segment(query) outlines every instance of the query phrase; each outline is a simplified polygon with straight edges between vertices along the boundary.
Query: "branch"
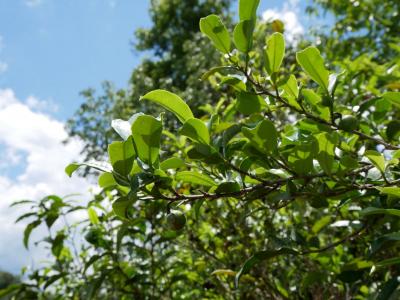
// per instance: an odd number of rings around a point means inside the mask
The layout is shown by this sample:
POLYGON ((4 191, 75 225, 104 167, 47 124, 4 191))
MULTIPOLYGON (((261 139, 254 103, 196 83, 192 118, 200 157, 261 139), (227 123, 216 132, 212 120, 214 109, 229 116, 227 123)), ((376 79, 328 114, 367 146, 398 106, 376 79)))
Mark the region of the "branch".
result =
MULTIPOLYGON (((298 113, 303 115, 307 118, 311 119, 321 124, 326 125, 333 128, 337 130, 341 130, 338 125, 336 125, 333 121, 329 122, 307 111, 302 107, 302 109, 297 108, 291 105, 286 101, 277 93, 275 94, 267 90, 259 83, 255 81, 247 71, 239 67, 236 67, 237 70, 243 73, 248 81, 260 91, 256 91, 256 95, 266 95, 275 99, 281 103, 286 107, 290 108, 298 113)), ((399 150, 400 146, 394 145, 384 141, 384 140, 373 137, 357 130, 353 130, 349 132, 355 134, 362 139, 366 140, 370 140, 378 144, 382 144, 389 150, 399 150)))

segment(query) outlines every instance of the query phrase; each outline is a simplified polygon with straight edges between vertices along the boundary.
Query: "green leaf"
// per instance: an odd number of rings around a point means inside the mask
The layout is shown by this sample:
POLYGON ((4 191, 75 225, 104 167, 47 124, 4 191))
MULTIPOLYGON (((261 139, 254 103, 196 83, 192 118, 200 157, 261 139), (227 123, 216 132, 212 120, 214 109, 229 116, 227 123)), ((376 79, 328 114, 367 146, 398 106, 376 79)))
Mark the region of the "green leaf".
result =
POLYGON ((21 285, 19 284, 11 284, 5 288, 0 290, 0 299, 9 299, 7 298, 2 298, 9 295, 10 295, 15 292, 21 288, 21 285))
POLYGON ((208 78, 216 73, 220 73, 223 74, 228 73, 228 74, 233 72, 234 73, 238 73, 238 70, 235 68, 231 66, 219 66, 211 69, 206 72, 201 76, 201 80, 207 80, 208 78))
POLYGON ((249 92, 241 91, 236 94, 237 97, 236 108, 239 112, 245 115, 249 115, 255 113, 261 112, 261 110, 264 104, 263 99, 259 96, 249 92))
POLYGON ((181 159, 177 157, 173 157, 169 158, 160 163, 160 168, 165 171, 169 169, 177 169, 182 167, 185 166, 185 162, 181 159))
POLYGON ((198 172, 192 171, 181 171, 183 172, 178 172, 176 175, 176 180, 188 183, 211 187, 212 186, 216 186, 216 184, 213 179, 206 175, 198 172))
POLYGON ((376 300, 380 300, 395 299, 390 297, 393 295, 400 283, 400 282, 398 279, 398 277, 393 277, 383 284, 383 285, 380 289, 380 291, 376 299, 376 300))
POLYGON ((400 135, 400 121, 398 120, 393 120, 389 122, 386 129, 386 134, 389 140, 397 140, 400 135))
POLYGON ((134 114, 130 117, 128 121, 117 119, 112 120, 111 125, 112 127, 118 134, 121 137, 126 141, 131 135, 131 126, 138 116, 143 115, 145 115, 144 114, 140 112, 134 114))
POLYGON ((101 256, 96 254, 90 257, 90 258, 85 264, 84 268, 83 273, 86 273, 87 269, 94 263, 103 257, 101 256))
POLYGON ((304 97, 304 100, 309 103, 312 107, 314 111, 316 111, 321 118, 325 120, 329 121, 330 117, 330 112, 328 107, 322 105, 322 100, 321 96, 316 93, 312 90, 308 89, 302 89, 302 93, 304 97))
POLYGON ((122 219, 129 219, 129 210, 132 206, 135 200, 136 199, 130 199, 127 197, 122 197, 113 202, 112 207, 114 212, 116 216, 120 217, 122 219))
POLYGON ((193 119, 190 119, 185 122, 180 130, 180 134, 181 134, 188 137, 194 141, 203 144, 207 144, 207 146, 210 142, 210 138, 209 134, 208 129, 204 122, 199 119, 195 118, 191 118, 193 119))
POLYGON ((111 164, 115 172, 121 175, 128 175, 132 169, 134 161, 136 154, 133 146, 133 142, 131 136, 125 141, 121 142, 119 141, 111 143, 108 147, 108 152, 111 164))
POLYGON ((279 71, 282 62, 285 54, 285 42, 284 37, 281 33, 277 32, 273 34, 272 34, 270 38, 267 40, 266 51, 266 56, 265 67, 267 71, 270 76, 274 73, 279 71))
POLYGON ((67 174, 70 178, 74 172, 82 165, 77 163, 76 163, 72 163, 68 165, 65 169, 66 174, 67 174))
POLYGON ((139 99, 142 100, 146 100, 154 102, 158 104, 167 110, 173 113, 178 118, 181 123, 183 123, 189 119, 194 118, 193 114, 189 106, 177 95, 168 91, 164 90, 155 90, 146 94, 139 99))
POLYGON ((267 152, 272 153, 277 151, 278 141, 278 133, 274 126, 272 122, 268 120, 262 120, 254 129, 250 129, 243 126, 242 131, 243 135, 248 138, 253 146, 258 150, 262 152, 267 152))
POLYGON ((260 0, 240 0, 239 3, 239 17, 240 21, 247 20, 255 20, 257 16, 256 15, 260 0))
POLYGON ((41 224, 41 221, 39 220, 37 220, 32 222, 27 225, 24 231, 23 242, 24 245, 27 250, 28 248, 29 238, 32 231, 41 224))
POLYGON ((324 172, 331 174, 332 169, 335 159, 334 160, 335 150, 335 146, 338 142, 337 135, 333 135, 326 132, 325 132, 314 135, 318 149, 316 154, 316 158, 324 172))
POLYGON ((216 48, 223 53, 228 54, 231 50, 231 42, 229 34, 225 26, 217 15, 212 14, 204 18, 200 18, 200 28, 201 32, 207 36, 213 43, 216 48))
POLYGON ((400 197, 400 187, 386 187, 380 188, 382 187, 377 187, 378 190, 383 194, 392 195, 390 196, 400 197))
POLYGON ((101 172, 112 172, 112 168, 111 167, 108 163, 104 162, 92 161, 93 162, 77 163, 72 163, 68 165, 65 169, 66 174, 70 177, 71 177, 74 172, 79 168, 83 166, 86 166, 97 170, 101 172))
POLYGON ((332 218, 331 216, 325 216, 323 217, 317 221, 316 221, 312 227, 312 231, 314 234, 318 234, 323 228, 329 224, 332 218))
POLYGON ((254 21, 250 20, 244 20, 239 23, 235 26, 234 33, 234 43, 238 50, 244 53, 248 53, 251 49, 253 45, 253 41, 254 21))
POLYGON ((400 217, 400 210, 396 209, 387 209, 371 207, 368 207, 359 212, 361 216, 366 216, 378 214, 391 215, 400 217))
POLYGON ((238 287, 239 281, 241 276, 249 271, 255 264, 265 260, 268 260, 281 255, 296 255, 299 253, 298 252, 294 250, 289 248, 284 247, 277 250, 267 250, 259 252, 256 253, 247 260, 236 275, 235 279, 235 283, 236 287, 238 287))
POLYGON ((382 96, 384 99, 390 102, 394 105, 398 107, 400 107, 400 92, 387 92, 382 95, 382 96))
POLYGON ((290 150, 288 158, 288 162, 295 171, 300 174, 306 174, 311 173, 314 169, 313 162, 314 154, 313 156, 313 151, 314 147, 312 143, 308 142, 309 143, 304 143, 296 146, 290 150))
POLYGON ((215 191, 218 194, 228 193, 232 193, 240 191, 240 185, 236 182, 224 182, 220 184, 219 184, 215 191))
POLYGON ((296 57, 297 61, 301 66, 306 73, 328 93, 328 88, 329 72, 325 68, 323 59, 318 49, 314 47, 309 47, 301 51, 296 53, 296 57))
POLYGON ((87 299, 92 300, 92 299, 96 299, 98 292, 103 282, 106 277, 106 273, 101 273, 101 275, 90 282, 87 289, 88 290, 88 294, 87 299))
POLYGON ((302 108, 301 107, 297 101, 299 94, 299 89, 296 78, 294 75, 290 75, 289 79, 280 87, 282 88, 284 92, 282 96, 287 99, 290 105, 300 110, 302 108))
POLYGON ((392 258, 380 261, 376 263, 375 264, 376 267, 385 267, 397 264, 400 264, 400 257, 394 257, 396 258, 392 258))
POLYGON ((94 225, 95 225, 99 224, 99 220, 97 214, 97 213, 93 207, 89 207, 88 210, 88 215, 90 222, 94 225))
POLYGON ((223 275, 226 276, 235 276, 236 274, 236 272, 232 270, 228 269, 218 269, 214 271, 210 274, 212 275, 219 276, 223 275))
POLYGON ((114 177, 111 172, 110 174, 107 172, 100 175, 98 181, 100 187, 103 188, 107 188, 112 186, 116 186, 117 184, 114 177))
POLYGON ((159 152, 160 142, 162 130, 162 122, 153 117, 147 115, 143 115, 138 117, 132 125, 132 134, 137 154, 140 159, 147 164, 152 165, 158 160, 159 156, 159 152))
POLYGON ((374 150, 367 150, 364 155, 371 161, 371 163, 383 173, 385 170, 385 160, 382 154, 374 150))

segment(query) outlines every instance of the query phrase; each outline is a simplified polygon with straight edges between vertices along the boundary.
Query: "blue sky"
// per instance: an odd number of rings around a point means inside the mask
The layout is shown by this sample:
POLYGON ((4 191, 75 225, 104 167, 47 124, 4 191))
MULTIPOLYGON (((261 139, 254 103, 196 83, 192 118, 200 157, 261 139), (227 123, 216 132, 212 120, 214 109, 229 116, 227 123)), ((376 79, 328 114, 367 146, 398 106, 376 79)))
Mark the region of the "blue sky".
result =
MULTIPOLYGON (((137 65, 140 60, 140 54, 132 52, 133 31, 139 27, 147 27, 151 25, 148 15, 149 0, 0 0, 0 33, 4 46, 0 54, 0 59, 8 65, 7 71, 0 75, 0 88, 12 88, 19 99, 26 99, 30 94, 43 100, 55 102, 59 108, 57 112, 52 112, 55 117, 63 120, 71 116, 83 99, 78 95, 80 91, 88 87, 98 87, 103 80, 111 80, 119 87, 125 87, 133 66, 137 65)), ((283 1, 261 0, 259 12, 271 8, 283 6, 283 1)), ((300 1, 302 6, 307 1, 300 1)))
POLYGON ((56 118, 64 119, 72 114, 82 100, 78 95, 79 91, 88 87, 97 87, 101 81, 108 79, 113 81, 119 86, 125 86, 133 66, 137 64, 139 59, 138 55, 133 54, 131 44, 135 28, 149 26, 150 22, 147 12, 149 0, 29 0, 0 0, 0 34, 3 38, 4 45, 0 58, 8 64, 7 71, 0 75, 0 88, 13 88, 18 98, 24 99, 31 95, 41 99, 54 101, 60 108, 55 114, 56 118))
MULTIPOLYGON (((118 87, 126 87, 133 67, 140 62, 141 55, 132 51, 133 33, 138 27, 147 27, 151 26, 148 14, 149 0, 0 0, 0 225, 0 268, 18 273, 22 266, 34 264, 43 259, 44 251, 34 247, 27 253, 22 244, 22 234, 25 224, 14 224, 14 220, 27 210, 8 208, 13 201, 21 199, 37 199, 50 194, 66 195, 76 193, 88 194, 91 183, 79 177, 69 179, 64 172, 64 167, 71 162, 81 160, 82 141, 74 140, 66 145, 61 142, 68 137, 63 124, 74 112, 83 100, 79 95, 80 90, 90 87, 98 88, 103 80, 110 80, 118 87)), ((306 1, 294 0, 281 1, 261 0, 259 14, 265 17, 281 18, 290 32, 286 36, 287 40, 295 33, 305 33, 307 22, 303 12, 306 1)), ((40 227, 31 240, 39 240, 44 231, 40 227)))

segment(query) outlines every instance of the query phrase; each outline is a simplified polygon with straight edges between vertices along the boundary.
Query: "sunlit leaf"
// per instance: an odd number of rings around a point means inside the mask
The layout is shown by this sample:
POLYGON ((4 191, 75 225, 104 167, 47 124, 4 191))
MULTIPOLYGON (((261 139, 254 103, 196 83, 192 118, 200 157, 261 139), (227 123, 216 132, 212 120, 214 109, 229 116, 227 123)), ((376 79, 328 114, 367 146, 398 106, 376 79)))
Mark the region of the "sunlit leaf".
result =
POLYGON ((373 163, 375 167, 379 169, 382 173, 385 171, 385 160, 382 154, 374 150, 367 150, 364 155, 373 163))
POLYGON ((193 118, 191 119, 190 119, 185 122, 180 130, 180 134, 181 134, 188 137, 194 141, 204 144, 209 144, 210 142, 210 138, 209 134, 208 129, 204 122, 199 119, 193 118))
POLYGON ((158 104, 167 110, 173 113, 179 120, 182 123, 194 117, 192 112, 188 105, 177 95, 168 91, 164 90, 155 90, 146 94, 139 99, 142 100, 147 100, 158 104))
POLYGON ((267 71, 270 76, 274 73, 279 71, 282 62, 285 54, 285 43, 284 36, 280 33, 276 32, 269 37, 267 41, 266 49, 265 66, 267 71))
POLYGON ((132 125, 132 134, 134 142, 138 157, 144 162, 150 165, 154 164, 159 158, 159 152, 160 142, 162 130, 162 125, 160 121, 153 117, 147 115, 143 115, 138 117, 132 125))
POLYGON ((306 73, 328 93, 328 88, 329 72, 325 68, 323 59, 318 49, 314 47, 309 47, 301 51, 296 53, 297 62, 298 62, 306 73))
POLYGON ((230 36, 225 26, 217 15, 210 15, 200 19, 200 28, 201 32, 205 34, 213 43, 216 48, 223 53, 228 54, 231 50, 231 43, 230 36))
POLYGON ((188 183, 196 184, 211 187, 211 186, 215 186, 216 184, 213 179, 206 175, 198 172, 192 171, 181 171, 183 172, 178 172, 176 175, 176 180, 188 183))
POLYGON ((253 40, 254 22, 251 20, 244 20, 237 24, 234 30, 234 42, 237 49, 242 52, 245 53, 249 52, 251 49, 253 44, 253 40))
POLYGON ((240 21, 247 20, 252 20, 256 19, 257 8, 258 8, 260 0, 240 0, 239 3, 239 15, 240 21))

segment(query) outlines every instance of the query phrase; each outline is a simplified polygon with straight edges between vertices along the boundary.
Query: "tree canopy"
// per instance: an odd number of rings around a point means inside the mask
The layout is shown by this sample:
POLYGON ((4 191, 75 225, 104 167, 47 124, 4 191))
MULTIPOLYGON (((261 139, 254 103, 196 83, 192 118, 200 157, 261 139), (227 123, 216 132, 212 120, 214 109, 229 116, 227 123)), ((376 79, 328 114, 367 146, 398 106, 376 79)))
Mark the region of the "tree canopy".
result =
MULTIPOLYGON (((304 41, 296 48, 285 41, 284 29, 277 20, 273 25, 260 24, 257 19, 258 0, 240 0, 237 18, 230 18, 227 11, 219 17, 215 12, 228 8, 228 3, 197 1, 191 9, 203 14, 198 26, 203 35, 197 56, 171 57, 164 52, 185 50, 173 38, 182 35, 195 41, 195 26, 188 27, 193 33, 170 32, 165 26, 176 8, 182 18, 186 1, 157 1, 152 14, 155 24, 165 30, 159 38, 157 30, 139 31, 141 49, 152 47, 160 60, 148 64, 160 64, 165 57, 182 78, 168 80, 168 73, 141 79, 142 92, 136 100, 140 103, 129 116, 99 115, 98 131, 89 126, 84 128, 89 134, 102 135, 108 150, 89 155, 90 161, 71 163, 65 170, 70 177, 81 167, 89 167, 99 172, 98 183, 102 190, 85 205, 76 205, 73 198, 51 195, 38 201, 22 201, 14 205, 30 205, 30 213, 20 217, 19 221, 30 218, 24 234, 24 243, 28 248, 30 233, 41 224, 49 228, 49 236, 41 242, 48 245, 54 262, 29 274, 29 281, 0 292, 41 299, 364 299, 395 299, 399 298, 400 136, 399 47, 392 42, 398 40, 392 23, 381 22, 375 38, 389 47, 381 53, 369 48, 369 36, 357 37, 354 54, 339 45, 352 43, 352 37, 340 39, 326 33, 320 36, 326 45, 304 41), (85 211, 87 218, 73 225, 66 223, 60 231, 53 228, 56 220, 63 221, 75 211, 85 211), (196 63, 198 56, 210 68, 201 75, 190 72, 189 64, 196 63), (188 63, 178 67, 174 63, 182 60, 188 63), (198 111, 197 103, 204 103, 205 108, 198 111), (208 98, 190 98, 201 93, 208 98), (183 78, 183 86, 172 87, 183 78), (113 119, 109 125, 104 124, 108 117, 113 119), (380 29, 389 35, 382 38, 380 29)), ((338 16, 336 25, 351 23, 355 12, 370 9, 369 4, 358 2, 345 11, 340 1, 315 1, 338 16)), ((100 101, 112 110, 117 106, 106 102, 108 98, 86 103, 96 110, 95 102, 100 101)), ((360 18, 357 30, 368 28, 368 18, 360 18)), ((388 12, 396 9, 397 1, 387 1, 388 12)), ((171 23, 178 27, 187 22, 182 19, 171 23)), ((121 103, 129 96, 120 94, 121 103)))

